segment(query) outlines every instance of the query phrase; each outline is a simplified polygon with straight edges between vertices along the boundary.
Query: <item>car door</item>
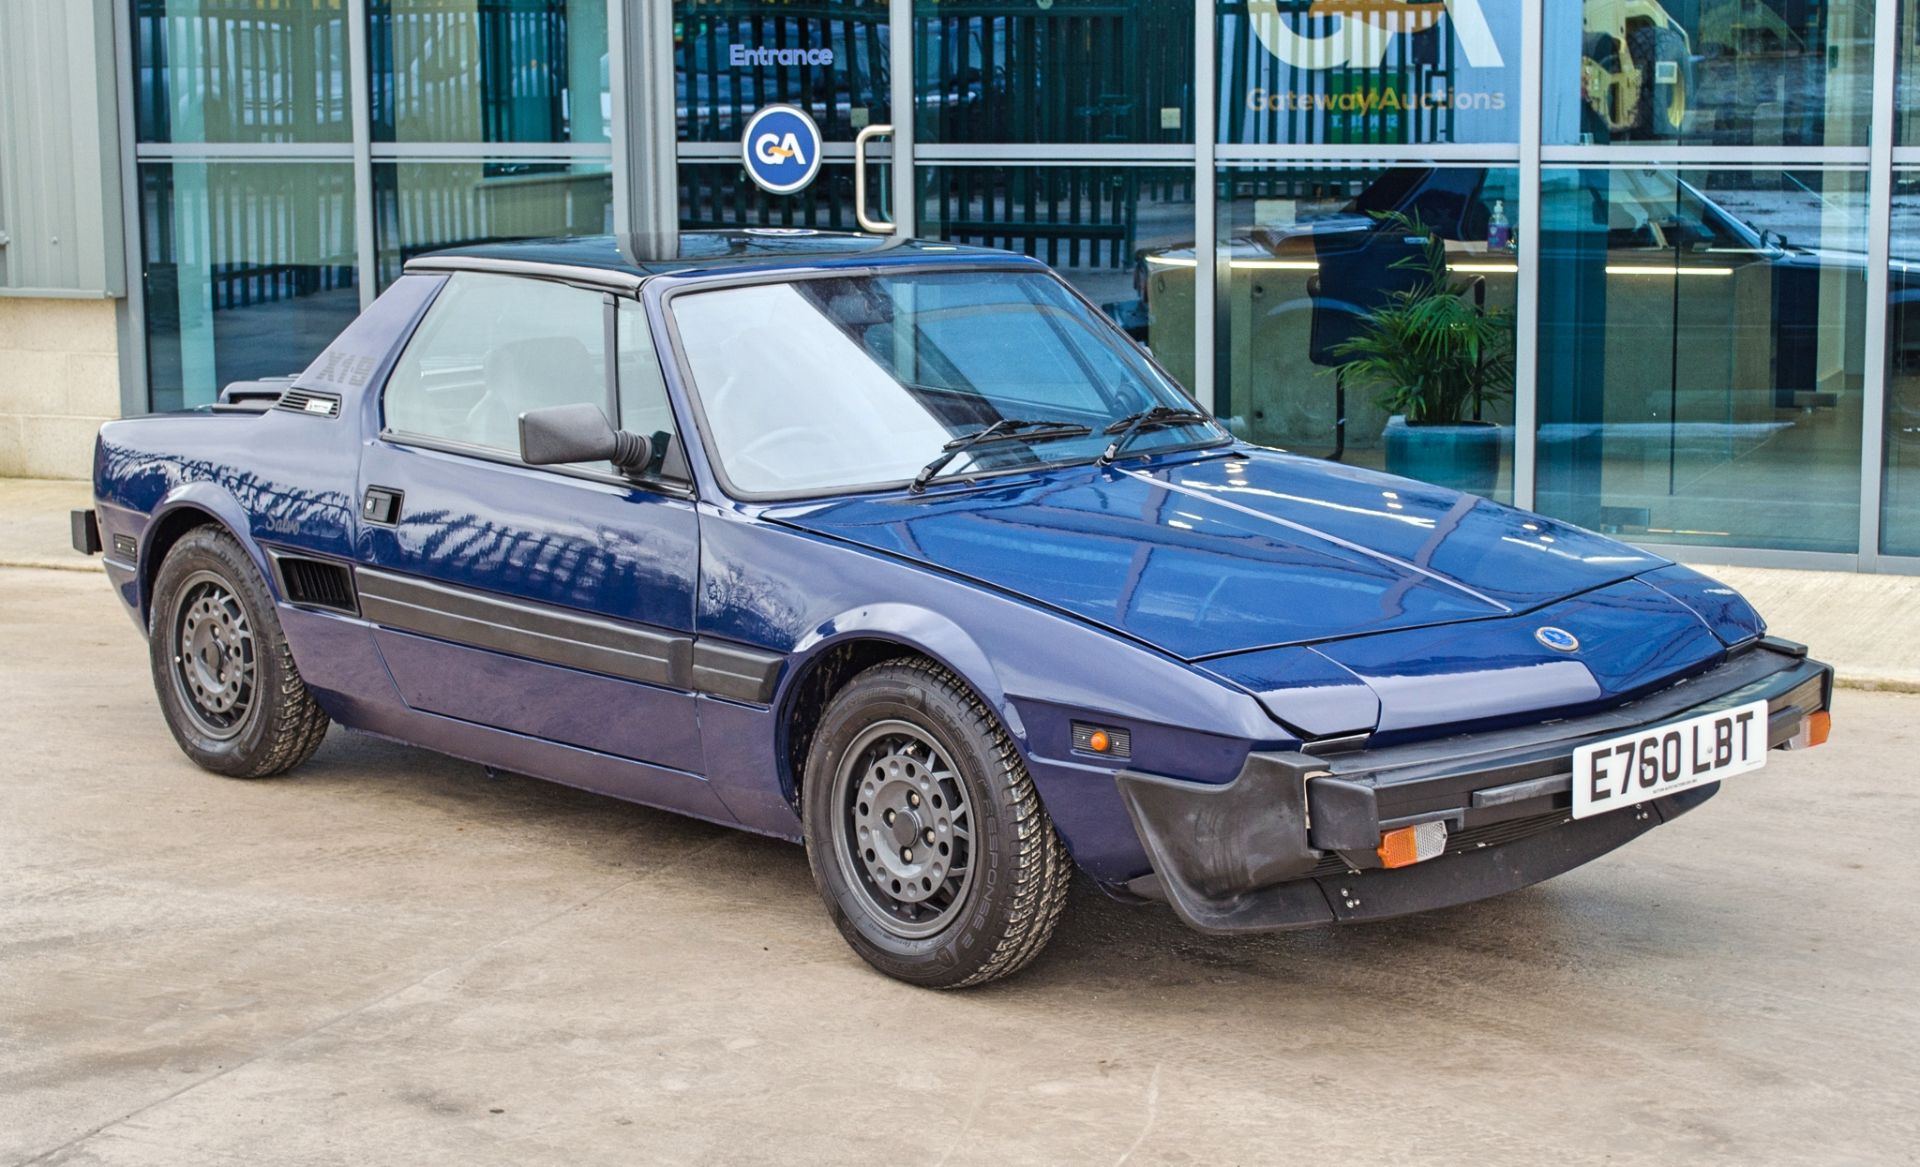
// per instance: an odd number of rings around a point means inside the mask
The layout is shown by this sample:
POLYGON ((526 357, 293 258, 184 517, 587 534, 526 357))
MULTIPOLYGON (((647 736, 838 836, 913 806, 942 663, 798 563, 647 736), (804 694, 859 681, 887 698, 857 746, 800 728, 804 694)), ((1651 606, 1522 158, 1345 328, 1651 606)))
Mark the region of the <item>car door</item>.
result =
POLYGON ((464 272, 452 275, 405 349, 382 393, 382 424, 362 454, 358 582, 362 607, 401 695, 412 709, 694 774, 704 769, 690 684, 698 528, 673 416, 640 306, 594 290, 525 276, 464 272), (654 436, 656 455, 645 472, 631 479, 604 465, 534 468, 518 458, 518 416, 529 409, 595 402, 619 425, 654 436))

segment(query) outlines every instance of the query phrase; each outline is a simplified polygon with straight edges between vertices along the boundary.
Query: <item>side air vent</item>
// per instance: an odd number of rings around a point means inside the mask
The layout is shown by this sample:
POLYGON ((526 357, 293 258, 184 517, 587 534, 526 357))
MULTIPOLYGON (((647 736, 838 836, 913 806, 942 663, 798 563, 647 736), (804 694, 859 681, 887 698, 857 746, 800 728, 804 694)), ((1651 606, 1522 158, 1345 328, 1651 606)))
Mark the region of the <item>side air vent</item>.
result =
POLYGON ((293 412, 331 418, 338 418, 342 401, 338 395, 315 392, 291 387, 279 397, 276 408, 293 412))
POLYGON ((350 569, 343 564, 276 554, 274 561, 283 585, 283 593, 289 602, 297 605, 357 613, 355 591, 350 569))

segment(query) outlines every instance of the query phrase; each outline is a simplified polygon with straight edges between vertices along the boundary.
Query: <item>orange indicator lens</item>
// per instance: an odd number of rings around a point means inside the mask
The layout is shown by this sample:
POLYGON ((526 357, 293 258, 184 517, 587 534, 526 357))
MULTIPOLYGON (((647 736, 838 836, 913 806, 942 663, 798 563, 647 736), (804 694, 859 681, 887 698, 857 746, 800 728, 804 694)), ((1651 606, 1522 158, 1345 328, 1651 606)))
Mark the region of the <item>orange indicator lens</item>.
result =
POLYGON ((1418 861, 1417 846, 1413 828, 1402 828, 1383 833, 1377 852, 1384 866, 1391 869, 1412 865, 1418 861))
POLYGON ((1391 869, 1408 866, 1441 854, 1446 847, 1447 829, 1444 822, 1436 821, 1391 830, 1383 833, 1377 853, 1384 867, 1391 869))
POLYGON ((1831 714, 1827 711, 1817 711, 1806 716, 1789 739, 1784 744, 1784 748, 1791 750, 1798 750, 1810 748, 1823 744, 1828 740, 1831 729, 1831 714))
POLYGON ((1809 716, 1806 723, 1807 747, 1820 746, 1828 740, 1831 729, 1831 714, 1827 711, 1818 711, 1809 716))
POLYGON ((1103 753, 1110 749, 1110 739, 1104 731, 1095 730, 1088 739, 1088 746, 1092 751, 1103 753))

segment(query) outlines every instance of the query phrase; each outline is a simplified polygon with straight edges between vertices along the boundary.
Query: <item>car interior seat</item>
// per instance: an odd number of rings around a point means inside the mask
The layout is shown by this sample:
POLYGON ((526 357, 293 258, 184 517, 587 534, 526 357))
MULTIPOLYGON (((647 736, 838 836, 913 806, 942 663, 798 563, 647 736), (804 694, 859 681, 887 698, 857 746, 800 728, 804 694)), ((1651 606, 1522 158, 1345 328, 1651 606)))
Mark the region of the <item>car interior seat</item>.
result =
POLYGON ((467 416, 468 441, 491 449, 519 451, 518 417, 526 411, 558 405, 591 402, 605 406, 605 387, 595 359, 580 340, 569 335, 518 340, 495 347, 485 357, 483 366, 484 394, 467 416))

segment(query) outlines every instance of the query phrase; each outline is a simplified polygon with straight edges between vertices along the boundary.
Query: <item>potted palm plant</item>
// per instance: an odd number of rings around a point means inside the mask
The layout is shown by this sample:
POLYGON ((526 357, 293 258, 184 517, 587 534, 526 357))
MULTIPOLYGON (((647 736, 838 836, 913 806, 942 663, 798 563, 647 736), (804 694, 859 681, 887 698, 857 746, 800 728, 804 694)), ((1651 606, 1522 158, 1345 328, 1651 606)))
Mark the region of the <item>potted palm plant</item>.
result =
POLYGON ((1504 435, 1499 425, 1481 419, 1485 407, 1510 395, 1514 370, 1514 318, 1508 309, 1487 310, 1471 296, 1477 280, 1449 277, 1444 241, 1416 218, 1397 211, 1377 214, 1383 229, 1423 240, 1419 253, 1400 260, 1393 266, 1419 270, 1422 278, 1406 288, 1393 291, 1366 316, 1356 333, 1331 349, 1349 383, 1373 387, 1376 403, 1390 415, 1384 434, 1387 471, 1475 494, 1490 494, 1497 481, 1504 435))

